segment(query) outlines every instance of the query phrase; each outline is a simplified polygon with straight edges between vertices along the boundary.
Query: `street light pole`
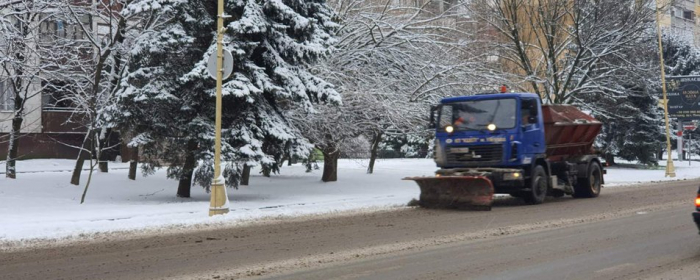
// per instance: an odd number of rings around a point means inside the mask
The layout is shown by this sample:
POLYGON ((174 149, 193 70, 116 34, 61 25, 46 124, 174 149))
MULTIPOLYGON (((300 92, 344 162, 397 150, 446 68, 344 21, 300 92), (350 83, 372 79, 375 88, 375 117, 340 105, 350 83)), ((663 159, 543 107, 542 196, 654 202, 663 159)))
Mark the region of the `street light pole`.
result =
POLYGON ((210 190, 211 194, 210 201, 209 216, 224 214, 229 213, 229 203, 225 186, 225 181, 222 175, 221 168, 221 140, 222 96, 223 64, 223 52, 224 18, 224 0, 218 0, 217 25, 217 45, 216 98, 215 143, 214 168, 214 176, 210 190))
POLYGON ((660 62, 661 74, 661 78, 663 98, 663 103, 665 122, 666 138, 667 150, 667 161, 665 177, 672 177, 672 178, 676 176, 671 153, 670 129, 668 111, 668 103, 666 87, 665 78, 665 72, 663 52, 662 41, 662 37, 660 19, 660 11, 658 3, 659 0, 656 0, 656 16, 657 28, 658 42, 660 62))

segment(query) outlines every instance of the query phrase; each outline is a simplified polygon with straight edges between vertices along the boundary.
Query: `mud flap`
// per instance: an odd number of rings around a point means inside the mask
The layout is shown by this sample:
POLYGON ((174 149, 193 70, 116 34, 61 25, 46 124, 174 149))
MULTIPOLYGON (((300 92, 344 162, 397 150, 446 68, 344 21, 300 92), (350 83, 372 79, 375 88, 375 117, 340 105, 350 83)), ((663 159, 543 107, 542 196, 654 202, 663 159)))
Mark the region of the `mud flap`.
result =
POLYGON ((465 209, 490 211, 493 202, 494 188, 491 180, 483 176, 444 176, 440 177, 410 177, 402 179, 404 180, 413 180, 418 184, 421 190, 419 205, 428 208, 442 208, 465 209))

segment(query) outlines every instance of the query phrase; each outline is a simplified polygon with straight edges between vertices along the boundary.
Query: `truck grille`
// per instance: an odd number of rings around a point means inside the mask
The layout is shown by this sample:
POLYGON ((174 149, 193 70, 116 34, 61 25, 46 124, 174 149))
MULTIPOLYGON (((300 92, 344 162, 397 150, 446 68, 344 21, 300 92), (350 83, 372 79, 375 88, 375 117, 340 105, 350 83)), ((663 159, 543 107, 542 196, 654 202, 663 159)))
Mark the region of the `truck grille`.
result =
POLYGON ((496 163, 501 161, 503 156, 503 145, 479 145, 481 146, 458 147, 449 147, 446 152, 447 162, 451 164, 474 165, 488 163, 496 163))

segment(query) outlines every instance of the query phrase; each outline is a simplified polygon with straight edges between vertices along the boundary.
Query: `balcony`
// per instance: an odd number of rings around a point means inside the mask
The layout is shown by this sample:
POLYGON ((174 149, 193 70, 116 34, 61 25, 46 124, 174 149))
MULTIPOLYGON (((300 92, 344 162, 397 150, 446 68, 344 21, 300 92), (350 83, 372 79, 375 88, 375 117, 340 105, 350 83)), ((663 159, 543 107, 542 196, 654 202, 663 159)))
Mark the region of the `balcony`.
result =
POLYGON ((84 126, 80 124, 83 117, 79 112, 77 112, 72 108, 45 108, 42 111, 42 116, 41 120, 42 124, 42 132, 45 133, 78 134, 84 134, 86 130, 84 126))

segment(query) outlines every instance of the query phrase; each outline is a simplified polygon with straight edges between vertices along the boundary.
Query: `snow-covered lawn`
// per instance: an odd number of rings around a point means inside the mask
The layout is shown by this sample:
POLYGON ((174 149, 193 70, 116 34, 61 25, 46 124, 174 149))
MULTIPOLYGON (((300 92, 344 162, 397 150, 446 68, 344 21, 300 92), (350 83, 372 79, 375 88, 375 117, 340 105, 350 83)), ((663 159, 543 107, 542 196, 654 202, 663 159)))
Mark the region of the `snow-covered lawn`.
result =
MULTIPOLYGON (((208 217, 209 196, 201 187, 193 186, 191 198, 175 198, 177 181, 166 179, 163 170, 150 177, 139 176, 135 182, 127 179, 127 164, 111 163, 109 173, 95 173, 84 205, 79 204, 83 187, 68 184, 74 160, 31 160, 18 162, 18 171, 48 171, 52 172, 19 173, 16 180, 0 178, 0 243, 25 239, 64 238, 93 233, 161 228, 166 227, 170 230, 193 225, 212 224, 231 224, 268 217, 293 216, 362 209, 382 209, 402 206, 419 195, 419 189, 413 182, 399 180, 407 176, 431 175, 435 169, 434 163, 427 159, 395 159, 391 160, 378 160, 374 175, 365 174, 367 160, 340 160, 339 182, 325 183, 320 182, 321 169, 308 174, 302 165, 284 166, 280 174, 267 178, 259 175, 254 170, 249 185, 236 190, 229 190, 231 212, 225 216, 208 217)), ((691 168, 687 162, 676 162, 677 178, 664 178, 664 168, 654 169, 608 168, 606 187, 652 181, 686 179, 700 177, 700 162, 694 162, 691 168)), ((86 181, 87 172, 83 172, 82 184, 86 181)), ((4 170, 4 165, 0 164, 0 170, 4 170)))

